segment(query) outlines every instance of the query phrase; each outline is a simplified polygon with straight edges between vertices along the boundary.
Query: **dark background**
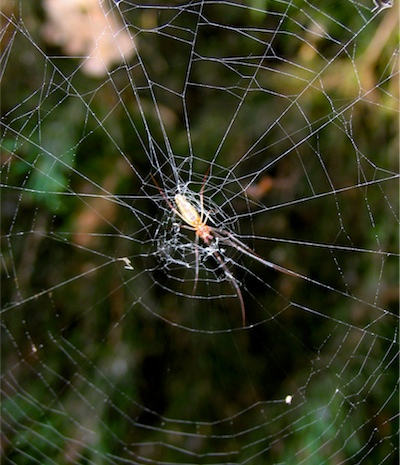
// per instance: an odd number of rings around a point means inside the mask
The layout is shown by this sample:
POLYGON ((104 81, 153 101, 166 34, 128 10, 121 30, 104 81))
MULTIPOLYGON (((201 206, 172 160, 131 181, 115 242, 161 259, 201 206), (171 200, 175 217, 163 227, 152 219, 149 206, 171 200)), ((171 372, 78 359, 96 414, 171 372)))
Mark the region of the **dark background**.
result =
MULTIPOLYGON (((374 19, 368 9, 348 3, 325 2, 321 11, 303 1, 291 6, 270 2, 248 2, 270 12, 237 8, 232 5, 170 2, 181 9, 146 8, 123 2, 119 5, 139 52, 124 65, 110 70, 110 76, 89 77, 81 70, 81 58, 65 56, 65 50, 43 40, 46 11, 39 3, 21 1, 3 8, 2 67, 2 453, 5 463, 233 463, 397 463, 397 386, 398 219, 398 80, 396 11, 387 8, 374 19), (192 265, 189 270, 164 260, 159 243, 173 243, 171 211, 158 190, 173 198, 177 173, 198 193, 210 165, 204 199, 223 207, 222 224, 243 235, 243 241, 262 256, 324 285, 280 274, 232 250, 225 253, 239 265, 232 270, 241 285, 249 327, 241 329, 240 304, 212 258, 202 264, 195 296, 191 297, 194 281, 194 247, 184 258, 192 265), (134 271, 124 270, 118 257, 130 257, 134 271), (192 60, 190 43, 200 18, 192 60), (187 136, 185 115, 189 116, 192 153, 187 136), (294 396, 291 406, 284 402, 288 394, 294 396), (190 59, 192 66, 189 80, 185 76, 190 59), (169 137, 164 138, 159 115, 169 137), (240 105, 231 130, 227 128, 240 105)), ((191 243, 195 233, 181 229, 179 239, 191 243)))

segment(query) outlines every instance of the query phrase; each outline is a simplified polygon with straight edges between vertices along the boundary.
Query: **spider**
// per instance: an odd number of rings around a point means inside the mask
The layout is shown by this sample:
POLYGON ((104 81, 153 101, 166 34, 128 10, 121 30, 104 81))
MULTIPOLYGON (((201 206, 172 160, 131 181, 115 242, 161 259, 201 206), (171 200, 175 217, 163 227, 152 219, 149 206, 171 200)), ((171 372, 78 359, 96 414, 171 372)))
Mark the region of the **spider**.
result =
MULTIPOLYGON (((301 277, 301 275, 282 267, 262 258, 249 247, 243 243, 230 232, 219 228, 215 228, 207 224, 210 217, 210 212, 205 212, 203 195, 204 187, 204 182, 199 193, 200 201, 200 212, 188 199, 184 194, 176 193, 174 197, 175 207, 171 202, 166 195, 161 189, 152 175, 153 180, 172 212, 180 218, 185 223, 187 228, 195 231, 195 254, 196 256, 194 293, 197 285, 199 269, 198 258, 198 243, 199 237, 209 247, 216 240, 234 248, 238 251, 259 262, 268 267, 292 276, 301 277)), ((211 253, 220 266, 226 277, 235 291, 240 303, 243 327, 246 325, 246 316, 244 300, 238 282, 229 270, 221 255, 215 247, 211 253)))

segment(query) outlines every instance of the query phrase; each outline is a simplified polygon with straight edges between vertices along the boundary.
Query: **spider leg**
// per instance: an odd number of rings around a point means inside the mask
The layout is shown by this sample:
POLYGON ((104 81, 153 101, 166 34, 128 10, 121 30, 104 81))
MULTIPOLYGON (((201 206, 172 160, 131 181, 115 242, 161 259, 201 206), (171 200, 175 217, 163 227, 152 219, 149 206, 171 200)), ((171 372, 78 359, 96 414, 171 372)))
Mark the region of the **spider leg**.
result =
POLYGON ((182 218, 180 213, 177 210, 172 204, 167 197, 163 191, 154 177, 152 173, 150 173, 150 175, 155 185, 159 191, 161 195, 165 201, 172 211, 180 217, 182 218))
POLYGON ((239 286, 236 280, 226 265, 226 264, 220 255, 217 251, 213 251, 213 255, 218 262, 221 268, 224 272, 226 277, 227 278, 234 289, 238 298, 239 298, 240 303, 241 307, 242 321, 244 327, 246 324, 245 306, 242 294, 239 286))
POLYGON ((195 280, 193 289, 192 294, 193 295, 195 294, 198 282, 199 270, 199 257, 198 246, 199 248, 198 241, 198 235, 196 235, 195 240, 195 280))
POLYGON ((211 169, 211 165, 210 165, 206 172, 204 176, 202 185, 199 193, 200 201, 200 222, 202 222, 207 223, 209 214, 209 212, 206 212, 206 216, 204 218, 204 195, 203 195, 205 184, 211 169))
POLYGON ((266 260, 256 253, 253 250, 230 233, 223 230, 217 230, 213 228, 212 230, 214 235, 222 240, 226 244, 232 247, 241 252, 249 257, 254 259, 266 266, 275 270, 286 274, 304 279, 304 276, 267 260, 266 260))

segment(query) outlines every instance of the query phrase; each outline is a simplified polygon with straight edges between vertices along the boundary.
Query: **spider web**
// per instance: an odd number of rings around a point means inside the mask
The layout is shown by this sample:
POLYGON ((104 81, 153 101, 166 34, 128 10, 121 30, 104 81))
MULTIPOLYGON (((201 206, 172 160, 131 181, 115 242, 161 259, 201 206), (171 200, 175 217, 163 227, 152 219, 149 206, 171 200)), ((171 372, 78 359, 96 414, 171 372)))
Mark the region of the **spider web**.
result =
POLYGON ((15 464, 284 463, 291 464, 398 463, 398 13, 391 2, 352 1, 311 3, 307 1, 204 1, 151 3, 46 0, 42 4, 23 0, 2 2, 2 136, 2 305, 1 309, 2 345, 2 460, 15 464), (174 211, 176 193, 184 195, 213 230, 236 239, 233 243, 216 236, 208 245, 174 211), (233 282, 238 284, 246 310, 246 326, 242 326, 240 298, 233 282), (264 264, 269 261, 296 274, 282 273, 264 264), (254 251, 246 254, 238 243, 254 251))

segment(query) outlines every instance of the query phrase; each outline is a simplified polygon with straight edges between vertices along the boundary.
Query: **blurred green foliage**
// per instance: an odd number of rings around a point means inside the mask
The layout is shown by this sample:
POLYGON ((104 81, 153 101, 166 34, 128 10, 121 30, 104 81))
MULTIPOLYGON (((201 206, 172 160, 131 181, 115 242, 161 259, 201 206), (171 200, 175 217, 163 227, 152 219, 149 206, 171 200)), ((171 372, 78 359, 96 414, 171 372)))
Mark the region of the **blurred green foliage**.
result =
MULTIPOLYGON (((157 463, 188 460, 179 448, 194 450, 193 463, 214 463, 216 450, 239 464, 256 455, 256 463, 360 463, 364 446, 370 447, 367 463, 380 463, 396 454, 389 443, 395 432, 389 418, 396 413, 394 348, 390 341, 394 319, 384 317, 373 305, 395 311, 398 281, 397 266, 392 256, 383 261, 374 251, 397 251, 398 232, 387 218, 397 211, 397 183, 378 181, 398 170, 397 74, 394 70, 398 33, 396 28, 387 38, 381 26, 393 11, 387 10, 364 28, 365 20, 350 3, 325 2, 319 11, 307 2, 291 4, 254 0, 241 9, 225 3, 203 6, 210 25, 198 28, 194 56, 188 44, 174 40, 179 34, 190 39, 200 15, 187 11, 176 19, 176 11, 127 8, 126 19, 148 73, 145 77, 135 57, 128 76, 122 67, 112 72, 112 79, 92 79, 79 72, 79 59, 61 56, 61 50, 50 48, 42 39, 43 13, 22 2, 23 26, 29 28, 29 38, 8 24, 4 42, 12 45, 4 75, 2 112, 7 130, 2 140, 3 161, 2 232, 4 255, 2 305, 27 300, 2 314, 3 429, 7 437, 2 450, 9 463, 111 463, 115 457, 135 460, 135 453, 157 463), (216 299, 179 302, 177 296, 153 284, 167 279, 162 271, 147 272, 156 264, 145 257, 154 244, 142 221, 160 215, 156 204, 137 194, 157 195, 156 187, 140 183, 151 172, 149 135, 154 141, 160 161, 170 158, 159 119, 160 114, 178 162, 190 154, 181 99, 189 59, 192 66, 184 101, 188 108, 194 167, 199 184, 223 137, 227 135, 210 177, 215 184, 253 146, 234 172, 236 179, 248 181, 257 171, 288 182, 287 187, 274 189, 259 201, 270 208, 267 219, 246 214, 240 226, 242 233, 366 249, 366 254, 336 250, 327 263, 327 249, 256 240, 257 252, 278 262, 282 256, 286 266, 339 290, 337 294, 280 276, 243 258, 247 271, 236 270, 244 284, 250 323, 270 316, 269 323, 241 332, 184 332, 156 317, 145 309, 200 330, 236 326, 239 309, 233 298, 225 307, 216 299), (105 260, 120 256, 136 256, 132 280, 121 273, 120 263, 103 267, 105 260), (285 416, 281 404, 267 403, 296 391, 298 407, 285 416), (117 197, 126 198, 143 217, 116 203, 104 201, 101 187, 117 197), (145 21, 155 21, 161 33, 146 32, 145 21), (302 310, 320 308, 325 305, 327 318, 302 310), (378 263, 382 264, 379 299, 376 295, 378 263), (369 307, 342 294, 347 292, 373 304, 369 307), (261 71, 254 71, 263 53, 270 46, 261 71), (243 105, 229 130, 229 122, 241 101, 243 105), (278 292, 266 292, 260 278, 278 292), (370 180, 377 181, 359 190, 354 187, 370 180), (139 90, 141 109, 131 87, 139 90), (285 16, 262 13, 269 8, 285 16), (175 447, 155 447, 171 442, 175 447), (295 102, 287 113, 288 102, 295 102)), ((207 284, 199 282, 199 295, 207 295, 207 284)), ((235 180, 229 187, 237 192, 241 184, 235 180)), ((218 287, 231 294, 228 282, 218 287)), ((192 280, 182 292, 191 293, 192 280)), ((168 175, 171 167, 160 167, 168 175)))

